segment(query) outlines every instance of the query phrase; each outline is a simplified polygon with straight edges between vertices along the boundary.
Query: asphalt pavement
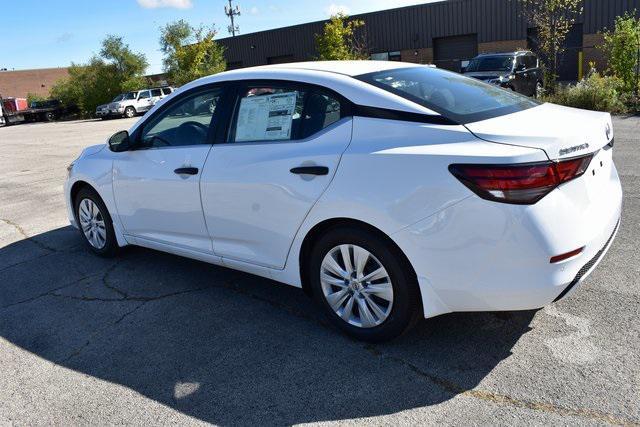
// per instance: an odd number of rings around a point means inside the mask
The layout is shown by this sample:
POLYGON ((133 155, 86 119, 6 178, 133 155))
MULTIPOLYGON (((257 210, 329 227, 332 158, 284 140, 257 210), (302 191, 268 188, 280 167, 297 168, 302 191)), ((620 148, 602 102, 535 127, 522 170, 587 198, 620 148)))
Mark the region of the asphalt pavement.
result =
POLYGON ((168 424, 275 425, 307 423, 406 425, 444 423, 454 425, 640 424, 640 118, 615 118, 616 145, 613 152, 624 186, 624 213, 619 235, 599 267, 572 296, 539 311, 496 313, 456 313, 423 321, 412 332, 388 344, 372 345, 350 340, 331 327, 301 290, 243 273, 141 248, 129 247, 114 259, 101 259, 88 252, 77 231, 68 225, 62 191, 66 168, 84 146, 102 142, 109 135, 132 124, 135 120, 86 121, 32 124, 0 128, 0 424, 168 424))

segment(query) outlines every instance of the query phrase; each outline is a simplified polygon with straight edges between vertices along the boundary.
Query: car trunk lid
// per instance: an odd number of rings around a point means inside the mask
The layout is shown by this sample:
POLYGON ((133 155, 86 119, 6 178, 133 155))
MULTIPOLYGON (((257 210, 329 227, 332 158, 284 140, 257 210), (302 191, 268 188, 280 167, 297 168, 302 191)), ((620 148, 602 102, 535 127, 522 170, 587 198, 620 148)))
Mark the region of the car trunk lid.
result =
POLYGON ((487 141, 518 146, 543 149, 550 160, 558 160, 592 153, 607 145, 613 138, 613 133, 610 114, 606 113, 582 110, 546 103, 539 106, 511 114, 477 122, 466 124, 467 128, 477 137, 487 141))

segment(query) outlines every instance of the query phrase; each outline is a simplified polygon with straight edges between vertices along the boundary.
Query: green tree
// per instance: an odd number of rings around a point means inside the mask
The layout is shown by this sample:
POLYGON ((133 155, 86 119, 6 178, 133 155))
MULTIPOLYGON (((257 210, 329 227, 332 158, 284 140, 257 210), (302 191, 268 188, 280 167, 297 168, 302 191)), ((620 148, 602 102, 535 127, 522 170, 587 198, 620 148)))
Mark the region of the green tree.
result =
POLYGON ((538 36, 538 43, 537 52, 545 67, 545 83, 548 90, 553 91, 556 83, 558 67, 558 55, 564 51, 563 45, 568 33, 582 12, 582 0, 519 0, 524 14, 528 21, 536 27, 538 36))
POLYGON ((216 33, 215 29, 203 27, 193 27, 183 19, 166 25, 161 29, 160 46, 165 56, 163 60, 164 68, 168 75, 170 81, 175 85, 180 86, 201 77, 224 71, 226 67, 226 62, 224 58, 224 48, 214 41, 216 33))
POLYGON ((609 72, 620 79, 623 84, 623 88, 625 92, 638 94, 640 86, 640 18, 636 18, 634 13, 627 12, 623 15, 616 18, 614 29, 604 32, 604 43, 602 47, 608 57, 609 72))
POLYGON ((342 13, 331 16, 330 21, 325 23, 322 34, 315 34, 315 40, 318 60, 359 60, 368 58, 364 32, 364 22, 360 20, 349 20, 348 16, 342 13))
POLYGON ((28 93, 27 96, 27 102, 30 107, 32 103, 46 101, 48 98, 45 96, 40 95, 33 93, 28 93))
POLYGON ((92 115, 97 106, 108 102, 120 93, 141 88, 148 84, 143 74, 148 65, 144 54, 132 52, 121 37, 109 36, 102 43, 100 54, 92 56, 86 64, 78 64, 72 63, 68 70, 70 77, 58 81, 51 89, 51 96, 61 100, 68 105, 76 105, 84 116, 92 115))

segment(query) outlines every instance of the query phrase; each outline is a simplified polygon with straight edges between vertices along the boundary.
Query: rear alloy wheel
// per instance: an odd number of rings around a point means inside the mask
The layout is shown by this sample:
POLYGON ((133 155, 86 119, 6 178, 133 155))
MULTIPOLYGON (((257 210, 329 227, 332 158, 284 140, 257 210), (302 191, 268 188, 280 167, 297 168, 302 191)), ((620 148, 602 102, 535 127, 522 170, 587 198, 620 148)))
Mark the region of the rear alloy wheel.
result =
POLYGON ((388 273, 379 261, 368 250, 356 245, 342 244, 331 249, 324 258, 321 267, 320 279, 324 297, 336 314, 346 322, 357 327, 366 328, 374 327, 384 322, 390 314, 393 304, 393 287, 388 273))
POLYGON ((130 106, 128 107, 126 107, 125 110, 124 114, 126 118, 132 118, 135 116, 136 112, 135 108, 130 106))
POLYGON ((106 207, 97 193, 91 189, 87 188, 83 188, 77 195, 75 199, 75 211, 80 231, 85 241, 93 252, 99 255, 108 257, 114 255, 118 248, 111 218, 106 207))
POLYGON ((379 236, 364 229, 339 227, 330 230, 321 237, 312 250, 309 264, 310 280, 314 296, 334 325, 355 338, 372 342, 386 341, 395 338, 407 330, 421 314, 420 305, 420 296, 414 274, 398 252, 389 242, 379 236))

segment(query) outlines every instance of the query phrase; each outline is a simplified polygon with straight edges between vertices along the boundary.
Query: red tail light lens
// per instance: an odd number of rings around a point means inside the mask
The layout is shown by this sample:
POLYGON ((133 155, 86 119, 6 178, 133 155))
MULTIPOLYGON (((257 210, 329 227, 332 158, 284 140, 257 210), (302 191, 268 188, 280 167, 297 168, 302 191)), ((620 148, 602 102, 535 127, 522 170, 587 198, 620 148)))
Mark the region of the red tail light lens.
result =
POLYGON ((462 164, 449 165, 450 172, 466 186, 483 199, 514 204, 534 204, 562 183, 572 180, 582 175, 587 169, 594 154, 564 160, 557 162, 552 161, 506 165, 462 164))

